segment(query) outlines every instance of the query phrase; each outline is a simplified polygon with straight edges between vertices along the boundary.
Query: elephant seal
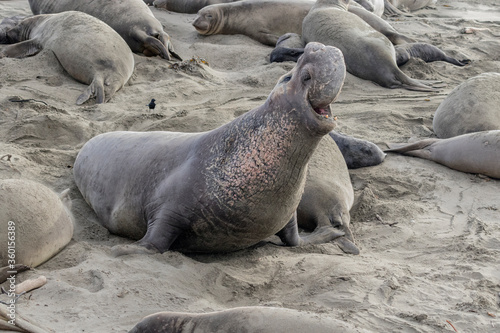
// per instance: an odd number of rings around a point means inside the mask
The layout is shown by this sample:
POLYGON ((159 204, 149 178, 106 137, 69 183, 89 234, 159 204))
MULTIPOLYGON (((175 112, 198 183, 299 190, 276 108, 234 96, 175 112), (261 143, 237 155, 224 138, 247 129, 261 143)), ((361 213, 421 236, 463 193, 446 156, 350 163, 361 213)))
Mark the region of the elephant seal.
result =
POLYGON ((47 187, 37 182, 21 179, 8 179, 0 181, 0 267, 7 266, 15 263, 35 267, 45 262, 64 248, 70 241, 73 235, 73 219, 70 212, 71 206, 71 201, 68 194, 69 189, 62 192, 59 196, 47 187), (13 252, 15 257, 11 258, 13 252), (8 260, 16 260, 14 262, 8 260))
POLYGON ((76 103, 80 105, 88 100, 92 96, 96 96, 96 103, 103 103, 109 100, 130 78, 134 69, 134 58, 130 49, 121 37, 107 25, 94 17, 81 12, 72 11, 56 14, 34 15, 23 20, 6 33, 10 43, 16 43, 6 47, 0 52, 0 56, 15 57, 20 58, 36 54, 44 48, 52 51, 64 69, 76 80, 89 85, 77 99, 76 103))
POLYGON ((340 92, 345 76, 345 67, 342 54, 338 49, 311 42, 306 48, 304 54, 292 71, 282 76, 264 104, 242 115, 231 122, 211 131, 200 133, 150 132, 111 132, 95 136, 83 146, 74 163, 75 182, 83 196, 96 213, 101 223, 114 234, 140 240, 132 246, 120 246, 113 250, 114 254, 163 252, 173 248, 183 252, 227 252, 249 247, 276 233, 286 245, 294 246, 314 242, 327 242, 343 234, 332 231, 305 239, 299 238, 295 212, 301 198, 306 178, 307 162, 324 135, 328 134, 336 125, 329 106, 340 92))
POLYGON ((180 13, 195 14, 201 9, 205 7, 214 4, 235 2, 240 0, 155 0, 154 2, 150 0, 148 1, 153 2, 155 7, 165 9, 169 11, 180 13))
POLYGON ((177 333, 200 332, 214 332, 225 333, 242 332, 249 333, 272 332, 276 333, 305 332, 325 333, 338 332, 351 333, 358 332, 355 328, 344 321, 313 313, 284 308, 257 306, 239 307, 215 312, 203 313, 160 312, 146 316, 129 331, 129 333, 155 333, 162 332, 177 333))
POLYGON ((120 34, 133 52, 137 53, 141 53, 147 56, 153 56, 160 55, 163 59, 171 60, 171 55, 177 59, 182 60, 175 52, 171 43, 169 35, 164 31, 162 25, 154 16, 146 4, 141 0, 122 0, 118 1, 102 0, 29 0, 30 8, 34 14, 41 14, 58 13, 66 11, 78 11, 86 13, 103 21, 120 34))
POLYGON ((350 227, 350 213, 354 200, 354 193, 346 163, 341 153, 334 140, 330 136, 325 136, 321 141, 311 158, 308 165, 307 178, 303 195, 297 209, 297 221, 299 227, 316 232, 320 232, 326 228, 340 227, 344 232, 346 236, 335 239, 335 241, 344 252, 352 254, 359 254, 359 250, 354 243, 354 239, 350 227))
POLYGON ((0 284, 1 284, 6 281, 9 277, 30 269, 30 267, 25 265, 19 264, 15 264, 13 267, 11 266, 0 267, 0 284))
POLYGON ((393 7, 397 8, 397 9, 409 11, 414 11, 420 9, 424 7, 432 4, 436 0, 385 0, 385 7, 389 7, 390 10, 393 7))
POLYGON ((426 159, 439 163, 456 170, 464 172, 482 174, 494 178, 500 179, 500 130, 493 130, 460 135, 455 137, 444 139, 428 139, 408 144, 388 144, 390 149, 385 152, 394 152, 426 159))
POLYGON ((0 56, 15 57, 20 58, 37 54, 44 48, 52 51, 64 69, 76 80, 89 85, 77 99, 76 103, 80 105, 87 101, 91 96, 96 96, 96 103, 103 103, 109 100, 130 78, 134 69, 134 58, 129 48, 122 38, 112 29, 100 20, 81 12, 73 11, 55 14, 34 15, 23 20, 7 32, 7 37, 10 43, 16 43, 6 47, 0 52, 0 56))
POLYGON ((363 7, 363 8, 377 16, 380 17, 383 15, 385 6, 384 5, 384 0, 353 0, 357 3, 363 7))
POLYGON ((345 56, 347 71, 356 76, 376 83, 383 87, 390 88, 402 88, 420 91, 437 91, 435 89, 409 77, 399 69, 396 62, 394 46, 384 35, 373 29, 370 25, 354 14, 347 12, 349 5, 349 0, 318 0, 304 19, 302 26, 302 38, 305 43, 317 42, 338 47, 345 56))
POLYGON ((11 29, 15 27, 21 21, 26 18, 26 16, 18 15, 16 15, 16 16, 4 18, 0 24, 0 44, 8 44, 9 40, 7 36, 7 32, 11 29))
POLYGON ((410 58, 420 58, 426 62, 443 61, 453 64, 457 66, 464 66, 470 63, 472 61, 469 59, 465 59, 459 60, 455 58, 448 56, 446 53, 435 46, 425 43, 409 43, 395 46, 397 66, 401 66, 408 62, 410 58))
POLYGON ((343 156, 348 169, 355 169, 365 167, 374 166, 380 164, 384 161, 386 154, 375 144, 369 141, 355 138, 332 130, 328 135, 334 140, 343 156))
MULTIPOLYGON (((203 35, 224 34, 241 34, 246 35, 266 45, 275 46, 280 36, 287 33, 301 34, 302 30, 302 21, 316 2, 307 0, 294 0, 290 1, 278 0, 246 0, 232 3, 224 3, 211 5, 203 8, 198 12, 193 25, 198 32, 203 35)), ((363 19, 375 29, 385 35, 395 43, 403 43, 414 42, 414 40, 399 33, 385 21, 361 7, 351 6, 347 9, 363 19)))
POLYGON ((438 107, 433 118, 433 127, 434 131, 439 138, 448 138, 467 133, 500 129, 500 73, 489 72, 481 74, 465 81, 453 89, 438 107))

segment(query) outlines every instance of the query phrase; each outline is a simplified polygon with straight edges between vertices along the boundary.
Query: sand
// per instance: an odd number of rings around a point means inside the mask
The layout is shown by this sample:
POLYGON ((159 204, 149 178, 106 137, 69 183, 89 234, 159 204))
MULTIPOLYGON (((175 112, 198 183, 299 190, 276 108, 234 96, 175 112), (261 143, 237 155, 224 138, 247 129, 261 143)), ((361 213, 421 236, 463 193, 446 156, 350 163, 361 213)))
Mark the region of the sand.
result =
MULTIPOLYGON (((131 81, 106 104, 75 106, 76 97, 86 88, 64 72, 53 55, 46 51, 26 59, 0 59, 0 155, 13 154, 11 161, 0 160, 0 178, 25 178, 39 181, 58 192, 70 187, 76 226, 73 240, 63 251, 44 264, 18 276, 18 282, 41 275, 48 277, 46 285, 21 297, 17 304, 18 313, 39 325, 55 332, 126 332, 145 316, 158 311, 206 312, 242 306, 264 305, 301 310, 341 320, 363 332, 455 332, 450 323, 460 332, 498 332, 500 328, 500 180, 459 172, 427 160, 390 154, 381 165, 350 171, 356 199, 352 212, 351 226, 361 252, 359 256, 345 255, 334 243, 294 248, 264 245, 229 254, 189 255, 173 252, 149 256, 133 255, 115 258, 110 255, 111 246, 132 241, 112 235, 98 223, 97 218, 82 198, 72 179, 72 166, 77 153, 84 143, 97 134, 115 130, 170 130, 192 132, 210 130, 263 103, 280 76, 293 67, 293 63, 269 64, 268 57, 272 49, 242 35, 199 36, 191 24, 195 15, 173 13, 152 8, 153 13, 164 25, 178 53, 185 58, 202 57, 210 66, 174 70, 168 61, 135 55, 136 67, 131 81), (158 106, 152 112, 146 106, 153 97, 158 106)), ((500 12, 500 5, 496 0, 470 1, 442 0, 433 7, 420 10, 412 17, 396 17, 387 19, 400 32, 420 41, 431 43, 459 58, 470 58, 473 62, 464 68, 441 62, 425 63, 414 59, 401 68, 413 78, 443 81, 439 93, 413 92, 401 89, 387 89, 349 75, 339 99, 332 107, 338 118, 338 131, 373 142, 386 149, 385 142, 406 142, 411 139, 433 137, 432 117, 439 104, 455 86, 467 79, 484 72, 499 71, 500 65, 500 12), (473 34, 461 34, 460 29, 468 26, 491 29, 473 34)), ((31 13, 27 0, 0 1, 0 17, 31 13)))

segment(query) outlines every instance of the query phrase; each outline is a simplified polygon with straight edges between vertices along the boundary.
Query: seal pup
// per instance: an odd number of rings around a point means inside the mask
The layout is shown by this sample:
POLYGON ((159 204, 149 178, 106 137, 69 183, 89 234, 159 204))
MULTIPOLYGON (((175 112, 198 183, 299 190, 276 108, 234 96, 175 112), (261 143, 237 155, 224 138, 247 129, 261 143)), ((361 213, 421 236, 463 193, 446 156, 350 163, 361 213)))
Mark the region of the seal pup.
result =
POLYGON ((147 56, 153 56, 160 55, 163 59, 171 60, 171 56, 180 60, 182 60, 175 52, 171 43, 169 35, 164 31, 161 23, 156 19, 147 5, 141 0, 122 0, 118 1, 102 0, 28 0, 33 14, 42 14, 57 13, 67 11, 78 11, 86 13, 103 21, 120 34, 130 48, 135 53, 141 53, 147 56))
POLYGON ((320 232, 324 229, 339 227, 346 235, 334 240, 344 252, 351 254, 359 254, 359 250, 355 244, 354 240, 350 227, 350 213, 354 200, 354 192, 346 163, 341 153, 334 140, 329 136, 324 136, 311 158, 308 165, 307 178, 303 194, 299 205, 297 209, 297 221, 299 227, 316 232, 320 232))
POLYGON ((335 126, 330 106, 340 92, 345 76, 345 67, 342 54, 338 49, 317 43, 310 43, 292 71, 282 76, 264 104, 242 115, 231 122, 211 131, 200 133, 152 132, 109 132, 94 137, 83 146, 74 163, 75 182, 83 196, 96 213, 101 223, 112 233, 138 240, 134 245, 119 246, 113 250, 113 254, 164 252, 171 249, 187 252, 229 252, 249 247, 276 233, 286 245, 295 246, 307 243, 328 242, 343 234, 332 230, 306 238, 299 238, 295 212, 300 201, 306 178, 306 166, 317 145, 335 126))
POLYGON ((380 164, 384 161, 386 154, 375 144, 369 141, 360 139, 340 133, 334 130, 329 133, 330 137, 334 140, 343 156, 348 169, 355 169, 365 167, 374 166, 380 164))
POLYGON ((0 53, 0 57, 4 56, 20 58, 35 55, 43 49, 52 51, 64 69, 76 80, 89 85, 77 99, 76 104, 80 105, 87 101, 91 96, 95 96, 97 104, 107 102, 130 78, 134 69, 134 60, 133 55, 126 43, 116 32, 103 22, 94 17, 81 12, 72 11, 56 14, 35 15, 21 21, 7 32, 8 43, 15 43, 4 48, 0 53))
POLYGON ((433 127, 434 131, 439 138, 448 138, 467 133, 500 129, 500 73, 489 72, 478 75, 463 82, 453 89, 441 103, 434 114, 433 123, 433 127))
POLYGON ((173 333, 206 332, 231 333, 237 332, 254 333, 270 332, 279 333, 302 332, 329 333, 334 332, 353 333, 358 331, 346 322, 329 317, 291 309, 284 308, 257 306, 233 308, 219 311, 204 313, 160 312, 146 316, 129 331, 129 333, 151 333, 166 332, 173 333))
POLYGON ((427 159, 439 163, 456 170, 464 172, 482 174, 494 178, 500 179, 500 130, 493 130, 460 135, 455 137, 444 139, 427 139, 407 144, 388 144, 389 148, 386 152, 393 152, 427 159))
POLYGON ((350 0, 318 0, 303 20, 302 29, 302 36, 304 43, 317 42, 338 47, 344 55, 346 63, 347 71, 356 76, 376 83, 383 87, 390 88, 403 88, 411 90, 424 91, 428 92, 437 90, 419 81, 409 77, 399 69, 396 62, 394 46, 384 35, 373 29, 370 25, 354 14, 347 12, 350 0))
POLYGON ((71 212, 71 202, 68 189, 58 195, 47 187, 37 182, 23 179, 6 179, 0 181, 0 267, 11 265, 9 254, 11 254, 9 247, 11 242, 15 242, 15 262, 26 266, 35 267, 45 262, 64 248, 72 239, 74 226, 71 212))

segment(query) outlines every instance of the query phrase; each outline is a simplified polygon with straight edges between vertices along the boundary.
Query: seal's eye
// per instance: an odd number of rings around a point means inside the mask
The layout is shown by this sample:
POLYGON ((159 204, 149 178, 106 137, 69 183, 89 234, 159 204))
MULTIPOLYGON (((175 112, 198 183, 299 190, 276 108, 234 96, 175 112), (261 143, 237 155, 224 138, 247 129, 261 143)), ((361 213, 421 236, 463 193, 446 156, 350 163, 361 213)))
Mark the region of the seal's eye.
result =
POLYGON ((208 19, 212 19, 212 15, 211 14, 207 14, 206 17, 208 19))
POLYGON ((305 72, 302 76, 302 81, 305 82, 311 80, 311 74, 310 76, 309 72, 305 72))
POLYGON ((282 83, 286 83, 286 82, 290 81, 292 76, 290 75, 286 76, 284 79, 283 77, 282 83))

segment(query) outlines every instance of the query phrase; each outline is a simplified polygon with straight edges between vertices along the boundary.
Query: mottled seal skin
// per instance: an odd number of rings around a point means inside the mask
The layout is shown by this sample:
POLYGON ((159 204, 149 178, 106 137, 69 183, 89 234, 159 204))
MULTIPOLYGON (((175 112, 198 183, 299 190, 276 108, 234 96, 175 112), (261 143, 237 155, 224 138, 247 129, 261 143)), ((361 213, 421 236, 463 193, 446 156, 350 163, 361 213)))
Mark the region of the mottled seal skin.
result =
MULTIPOLYGON (((295 214, 305 184, 307 163, 322 137, 336 127, 329 107, 340 92, 345 76, 345 67, 342 55, 338 49, 313 42, 306 47, 305 53, 292 71, 282 77, 264 104, 244 114, 233 121, 209 132, 197 133, 151 132, 112 132, 99 135, 86 143, 77 156, 74 166, 75 181, 83 196, 96 213, 101 223, 113 233, 139 240, 135 245, 119 247, 112 252, 116 255, 141 252, 163 252, 171 248, 186 252, 227 252, 249 247, 276 233, 285 244, 294 246, 317 241, 316 237, 305 239, 299 238, 295 214)), ((321 241, 330 241, 340 235, 332 230, 328 239, 321 235, 321 241)))
POLYGON ((173 333, 207 332, 230 333, 238 332, 253 333, 271 332, 276 333, 304 332, 327 333, 337 332, 350 333, 359 332, 344 321, 329 317, 291 309, 271 307, 254 306, 252 307, 239 307, 215 312, 203 313, 161 312, 144 317, 129 333, 162 333, 166 332, 173 333))
POLYGON ((481 74, 465 81, 453 89, 438 107, 433 118, 433 127, 434 131, 439 138, 448 138, 468 133, 500 129, 500 73, 489 72, 481 74))
MULTIPOLYGON (((205 7, 199 11, 193 25, 199 33, 203 35, 224 34, 244 34, 266 45, 275 46, 280 36, 287 33, 302 34, 302 21, 314 4, 314 1, 302 0, 287 1, 283 0, 246 0, 232 3, 218 4, 205 7)), ((385 35, 395 43, 414 42, 414 40, 399 33, 386 22, 375 15, 360 7, 350 6, 348 10, 363 19, 375 29, 385 35)))
POLYGON ((394 152, 426 159, 439 163, 456 170, 464 172, 482 174, 494 178, 500 179, 500 130, 493 130, 466 134, 446 139, 428 139, 408 144, 388 144, 390 149, 385 152, 394 152))
POLYGON ((44 48, 52 51, 62 66, 74 79, 89 85, 77 99, 76 103, 81 104, 87 101, 91 96, 96 96, 96 103, 103 103, 109 100, 130 78, 134 69, 134 60, 132 52, 123 39, 110 27, 96 18, 81 12, 72 11, 56 14, 34 15, 23 20, 7 32, 8 43, 15 43, 4 48, 0 56, 15 57, 20 58, 35 55, 44 48))
POLYGON ((332 131, 328 134, 334 140, 343 156, 348 169, 355 169, 365 167, 374 166, 380 164, 384 161, 386 154, 374 143, 343 134, 336 131, 332 131))
POLYGON ((147 56, 154 56, 159 55, 167 60, 171 60, 171 55, 176 58, 182 60, 175 52, 171 43, 169 35, 164 31, 162 25, 154 16, 146 4, 141 0, 32 0, 28 0, 33 14, 42 14, 57 13, 67 11, 78 11, 86 13, 103 21, 120 34, 133 52, 137 53, 141 53, 147 56))
POLYGON ((345 55, 347 71, 356 76, 376 83, 383 87, 390 88, 402 88, 420 91, 435 91, 437 90, 409 77, 398 68, 395 57, 394 47, 387 37, 375 30, 367 23, 357 16, 348 12, 349 0, 318 0, 304 19, 302 26, 302 36, 304 43, 317 42, 338 47, 345 55))
POLYGON ((0 180, 0 267, 10 265, 8 246, 12 241, 10 232, 15 232, 15 263, 35 267, 45 262, 65 247, 71 240, 74 228, 72 216, 70 212, 71 206, 71 201, 68 194, 69 189, 62 192, 59 196, 50 189, 40 183, 22 179, 0 180))
POLYGON ((359 254, 360 251, 354 243, 354 239, 350 227, 350 213, 354 200, 354 193, 346 163, 339 149, 333 139, 326 135, 321 141, 318 147, 311 158, 308 165, 307 178, 303 195, 297 210, 297 219, 299 227, 309 230, 314 230, 314 233, 322 232, 325 229, 337 227, 344 231, 345 236, 336 239, 335 241, 344 252, 351 254, 359 254))

